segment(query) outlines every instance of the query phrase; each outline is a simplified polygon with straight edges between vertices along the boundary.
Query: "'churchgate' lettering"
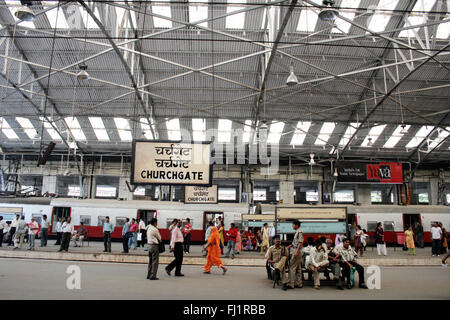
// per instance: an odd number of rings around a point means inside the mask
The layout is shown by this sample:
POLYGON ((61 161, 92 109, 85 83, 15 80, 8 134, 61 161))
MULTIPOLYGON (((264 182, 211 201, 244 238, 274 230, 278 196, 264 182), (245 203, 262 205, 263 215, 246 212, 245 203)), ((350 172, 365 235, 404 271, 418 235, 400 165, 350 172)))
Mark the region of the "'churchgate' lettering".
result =
POLYGON ((203 180, 203 172, 199 172, 193 171, 194 172, 186 171, 188 172, 182 171, 161 171, 147 170, 143 170, 142 169, 141 174, 142 179, 158 179, 162 180, 166 179, 171 180, 203 180))

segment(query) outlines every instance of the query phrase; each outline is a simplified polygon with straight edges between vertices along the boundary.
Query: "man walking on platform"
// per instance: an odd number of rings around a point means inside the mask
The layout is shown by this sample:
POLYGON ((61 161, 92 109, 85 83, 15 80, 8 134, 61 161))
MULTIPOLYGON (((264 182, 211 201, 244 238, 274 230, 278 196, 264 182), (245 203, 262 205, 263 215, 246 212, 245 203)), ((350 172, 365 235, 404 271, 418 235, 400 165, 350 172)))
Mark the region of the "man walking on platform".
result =
POLYGON ((26 221, 25 223, 25 218, 26 217, 22 216, 18 224, 15 235, 14 240, 14 246, 13 250, 21 249, 23 244, 26 232, 28 227, 26 221))
POLYGON ((170 246, 174 254, 175 259, 165 268, 167 274, 170 276, 170 272, 175 268, 175 276, 185 276, 181 273, 181 269, 183 260, 183 235, 181 229, 182 224, 182 220, 178 218, 176 226, 173 227, 171 235, 171 239, 170 246))
POLYGON ((129 220, 130 222, 129 218, 126 218, 126 221, 122 229, 122 235, 123 249, 122 253, 128 253, 128 243, 130 234, 129 229, 130 229, 129 220))
POLYGON ((104 247, 104 251, 102 252, 111 252, 111 235, 114 229, 114 228, 111 222, 110 223, 110 218, 107 216, 106 215, 105 221, 103 225, 103 231, 104 247))
POLYGON ((47 215, 43 215, 43 219, 41 222, 41 245, 39 246, 43 247, 47 246, 48 234, 48 229, 50 226, 50 222, 47 218, 47 215))
POLYGON ((12 222, 10 226, 9 234, 10 234, 8 245, 9 246, 13 245, 14 236, 16 231, 17 226, 19 222, 19 215, 16 215, 15 219, 12 222))
POLYGON ((7 224, 6 223, 3 219, 3 216, 0 216, 0 247, 2 247, 3 239, 3 231, 7 228, 7 224))
POLYGON ((192 226, 190 223, 190 218, 187 218, 186 221, 187 221, 184 228, 183 232, 184 236, 184 251, 185 253, 189 253, 190 246, 190 242, 192 226))
POLYGON ((295 220, 292 225, 293 229, 296 231, 291 245, 288 246, 288 248, 293 248, 294 252, 291 259, 289 267, 289 284, 285 284, 282 290, 293 289, 296 287, 301 288, 303 287, 302 280, 302 250, 304 238, 302 231, 300 229, 301 221, 295 220))

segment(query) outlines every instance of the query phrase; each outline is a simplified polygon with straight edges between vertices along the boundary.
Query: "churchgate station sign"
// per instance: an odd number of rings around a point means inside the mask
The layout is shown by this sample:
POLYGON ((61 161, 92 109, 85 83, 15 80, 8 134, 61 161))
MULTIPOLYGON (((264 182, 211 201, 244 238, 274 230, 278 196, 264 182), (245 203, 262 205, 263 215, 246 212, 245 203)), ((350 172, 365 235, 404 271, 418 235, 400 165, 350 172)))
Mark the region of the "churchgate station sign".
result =
POLYGON ((214 185, 210 187, 194 186, 186 186, 185 191, 185 203, 207 203, 209 204, 218 202, 218 196, 217 198, 218 192, 217 185, 214 185))
POLYGON ((210 142, 189 143, 170 141, 158 141, 136 140, 133 143, 133 154, 131 176, 131 184, 140 185, 152 184, 179 185, 188 185, 211 186, 212 182, 212 173, 211 146, 210 142))

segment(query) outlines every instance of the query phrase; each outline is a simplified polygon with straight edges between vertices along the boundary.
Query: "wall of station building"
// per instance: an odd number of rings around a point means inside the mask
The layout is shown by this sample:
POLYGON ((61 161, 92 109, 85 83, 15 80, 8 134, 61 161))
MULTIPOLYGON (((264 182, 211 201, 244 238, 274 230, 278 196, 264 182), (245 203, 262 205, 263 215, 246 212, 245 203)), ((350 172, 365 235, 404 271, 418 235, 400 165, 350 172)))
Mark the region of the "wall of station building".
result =
MULTIPOLYGON (((219 194, 219 202, 251 203, 251 202, 292 204, 301 203, 315 203, 319 204, 334 203, 358 203, 362 205, 378 204, 400 204, 402 191, 399 185, 373 184, 350 184, 334 183, 329 168, 314 166, 311 171, 310 166, 294 166, 290 168, 281 166, 277 174, 269 175, 262 175, 258 166, 247 167, 238 165, 213 165, 213 184, 218 184, 219 194)), ((60 162, 48 162, 45 166, 37 167, 35 162, 22 162, 16 171, 20 183, 17 188, 30 195, 56 195, 60 197, 89 198, 118 198, 130 200, 184 201, 184 186, 153 186, 139 187, 132 192, 127 185, 130 179, 130 163, 107 162, 91 164, 87 163, 82 164, 83 179, 80 179, 76 163, 60 162)), ((450 203, 450 171, 428 170, 418 170, 412 183, 403 187, 409 191, 410 204, 447 204, 447 197, 450 203)), ((8 174, 9 167, 2 162, 2 170, 8 174)), ((10 190, 14 187, 10 184, 6 187, 10 190)))

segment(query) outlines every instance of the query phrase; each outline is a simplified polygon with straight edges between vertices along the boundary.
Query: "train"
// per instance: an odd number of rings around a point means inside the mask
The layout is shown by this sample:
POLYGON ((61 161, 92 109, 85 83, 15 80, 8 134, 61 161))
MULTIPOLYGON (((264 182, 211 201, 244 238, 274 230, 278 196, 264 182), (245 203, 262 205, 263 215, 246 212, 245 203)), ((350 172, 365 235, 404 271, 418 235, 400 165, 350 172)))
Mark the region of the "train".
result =
MULTIPOLYGON (((115 226, 112 239, 121 239, 121 230, 126 218, 140 218, 147 222, 155 216, 158 220, 158 224, 163 240, 167 240, 171 237, 168 228, 173 219, 177 218, 184 220, 189 217, 193 228, 191 238, 192 242, 203 242, 208 221, 215 221, 220 215, 227 230, 233 222, 238 228, 242 228, 242 215, 252 213, 253 207, 243 203, 189 204, 178 202, 131 200, 78 199, 70 198, 33 198, 0 198, 0 214, 7 221, 11 221, 16 214, 24 215, 27 222, 33 217, 40 223, 43 215, 47 215, 51 220, 50 236, 56 235, 56 223, 59 217, 66 218, 70 216, 76 228, 83 222, 87 229, 89 238, 94 239, 103 237, 102 226, 107 215, 115 226)), ((431 227, 434 221, 442 222, 444 228, 450 228, 450 208, 446 206, 421 206, 373 205, 369 206, 347 205, 335 205, 335 207, 346 207, 346 218, 349 234, 354 225, 359 225, 368 232, 369 236, 373 236, 377 222, 382 222, 385 233, 385 240, 389 243, 396 243, 398 234, 403 234, 406 227, 417 222, 423 225, 424 231, 424 243, 431 243, 431 227)), ((261 208, 261 214, 274 214, 276 206, 263 204, 261 208)), ((334 207, 331 205, 295 205, 299 207, 334 207)), ((334 235, 325 235, 329 238, 334 235)))

